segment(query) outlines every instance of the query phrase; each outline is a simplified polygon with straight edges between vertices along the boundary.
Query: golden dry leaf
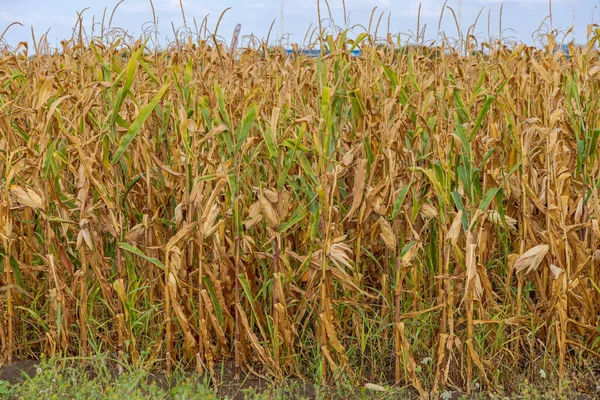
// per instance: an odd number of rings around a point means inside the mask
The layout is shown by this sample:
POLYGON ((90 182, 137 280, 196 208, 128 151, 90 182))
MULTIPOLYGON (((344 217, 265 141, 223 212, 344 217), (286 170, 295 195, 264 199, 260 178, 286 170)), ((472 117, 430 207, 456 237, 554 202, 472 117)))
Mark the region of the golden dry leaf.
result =
POLYGON ((352 255, 352 251, 349 246, 345 243, 335 243, 330 245, 329 251, 329 255, 332 261, 338 266, 342 265, 351 270, 352 270, 352 261, 350 257, 352 255))
POLYGON ((184 207, 183 203, 181 203, 177 205, 174 212, 175 216, 175 223, 177 227, 180 227, 182 222, 183 222, 183 207, 184 207))
POLYGON ((400 261, 402 265, 409 265, 416 256, 418 253, 420 245, 417 243, 413 245, 412 245, 401 258, 400 261))
POLYGON ((172 299, 174 300, 178 298, 177 293, 177 279, 174 273, 170 272, 168 277, 167 284, 167 285, 169 289, 169 293, 172 299))
POLYGON ((182 253, 179 247, 175 246, 174 246, 167 252, 169 259, 169 265, 172 271, 177 275, 182 267, 182 253))
POLYGON ((477 245, 473 243, 473 236, 470 230, 467 234, 467 241, 465 255, 466 279, 465 292, 463 297, 463 301, 468 300, 470 296, 475 299, 479 299, 482 293, 481 283, 477 284, 479 278, 477 270, 476 257, 476 252, 475 252, 477 245))
POLYGON ((574 222, 578 223, 583 221, 581 219, 584 213, 584 198, 582 197, 579 201, 577 205, 574 217, 574 222))
POLYGON ((324 312, 319 315, 319 316, 324 327, 326 331, 329 342, 339 355, 344 355, 345 349, 343 345, 338 341, 335 328, 329 318, 328 319, 324 312))
POLYGON ((410 351, 411 346, 406 337, 405 330, 405 324, 402 322, 398 322, 395 327, 398 337, 396 344, 396 352, 397 356, 403 355, 402 356, 404 360, 405 367, 412 384, 419 393, 421 399, 428 399, 428 394, 422 386, 416 372, 416 363, 410 351))
POLYGON ((80 221, 79 225, 80 227, 80 231, 77 238, 77 247, 80 249, 84 241, 91 251, 94 249, 93 243, 91 235, 89 228, 90 228, 89 220, 85 218, 80 221))
POLYGON ((438 216, 438 212, 436 208, 432 205, 431 204, 427 202, 422 205, 420 213, 423 218, 426 219, 432 219, 437 217, 438 216))
POLYGON ((451 226, 447 234, 447 239, 448 239, 454 243, 457 243, 461 231, 462 223, 462 218, 463 214, 462 210, 459 210, 455 217, 451 226))
POLYGON ((29 207, 35 209, 44 209, 44 201, 42 197, 32 189, 26 187, 25 189, 15 185, 11 185, 10 189, 10 193, 16 198, 17 202, 24 206, 29 207))
POLYGON ((382 392, 387 390, 386 388, 380 385, 371 383, 366 383, 364 386, 365 389, 374 391, 378 391, 382 392))
POLYGON ((525 274, 537 269, 543 260, 549 249, 549 245, 537 245, 524 253, 517 259, 514 265, 515 270, 517 273, 525 271, 525 274))
MULTIPOLYGON (((498 212, 494 210, 490 210, 489 212, 488 210, 488 217, 491 222, 498 226, 503 226, 502 218, 498 212)), ((517 220, 511 217, 505 215, 506 226, 512 231, 515 232, 517 231, 517 220)))
POLYGON ((593 219, 592 222, 592 231, 594 235, 597 240, 600 239, 600 225, 598 221, 598 219, 593 219))
POLYGON ((366 181, 367 163, 367 159, 362 159, 358 161, 354 178, 354 182, 353 189, 352 193, 353 199, 352 205, 346 216, 344 220, 350 219, 355 212, 359 207, 361 203, 364 196, 364 189, 366 181))
POLYGON ((197 225, 197 221, 194 222, 185 224, 169 241, 165 247, 165 251, 168 252, 182 239, 191 232, 193 228, 197 225))
POLYGON ((273 204, 279 203, 278 202, 278 198, 279 200, 278 193, 270 189, 265 189, 264 192, 265 197, 273 204))
POLYGON ((382 238, 386 247, 391 251, 395 251, 397 246, 397 240, 396 236, 393 231, 390 223, 382 215, 378 221, 381 228, 381 232, 380 235, 382 238))
POLYGON ((262 218, 261 211, 261 205, 260 201, 257 201, 250 206, 248 210, 248 218, 245 222, 244 220, 244 225, 246 229, 250 229, 251 228, 259 222, 260 222, 262 218))
POLYGON ((146 230, 143 223, 141 223, 136 225, 129 230, 126 235, 126 240, 129 242, 140 243, 144 240, 146 232, 146 230))
POLYGON ((265 197, 261 196, 259 200, 261 206, 261 210, 269 227, 273 229, 277 228, 280 223, 279 217, 276 211, 272 205, 265 197))
POLYGON ((564 271, 563 269, 553 264, 551 264, 550 267, 551 272, 555 279, 558 279, 561 273, 565 272, 564 271))
POLYGON ((204 234, 204 238, 206 239, 210 237, 217 230, 219 223, 216 223, 216 220, 219 214, 219 207, 217 203, 214 203, 212 207, 206 210, 205 214, 203 216, 202 220, 203 222, 202 227, 204 234))

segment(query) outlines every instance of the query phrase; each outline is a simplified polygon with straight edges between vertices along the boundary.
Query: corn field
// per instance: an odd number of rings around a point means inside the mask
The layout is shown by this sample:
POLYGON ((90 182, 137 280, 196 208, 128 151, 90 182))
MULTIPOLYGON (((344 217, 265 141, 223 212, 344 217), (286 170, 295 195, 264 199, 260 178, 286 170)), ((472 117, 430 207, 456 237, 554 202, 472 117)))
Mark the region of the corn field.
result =
POLYGON ((232 56, 224 46, 207 41, 180 42, 162 53, 148 51, 140 40, 130 47, 120 40, 64 43, 60 52, 29 56, 24 45, 0 56, 0 171, 1 353, 4 361, 45 355, 88 356, 106 351, 136 365, 171 370, 179 366, 214 375, 219 362, 232 361, 237 370, 278 377, 299 376, 327 383, 346 375, 358 382, 386 381, 410 387, 423 398, 448 388, 499 390, 518 372, 536 380, 541 369, 559 382, 572 370, 597 371, 600 354, 600 199, 599 137, 600 133, 600 33, 597 29, 583 48, 573 48, 567 61, 550 35, 545 48, 491 44, 486 54, 469 54, 441 46, 435 53, 419 47, 374 46, 365 33, 352 42, 343 34, 322 40, 329 53, 316 59, 248 48, 232 56), (360 57, 349 56, 357 46, 363 51, 360 57))

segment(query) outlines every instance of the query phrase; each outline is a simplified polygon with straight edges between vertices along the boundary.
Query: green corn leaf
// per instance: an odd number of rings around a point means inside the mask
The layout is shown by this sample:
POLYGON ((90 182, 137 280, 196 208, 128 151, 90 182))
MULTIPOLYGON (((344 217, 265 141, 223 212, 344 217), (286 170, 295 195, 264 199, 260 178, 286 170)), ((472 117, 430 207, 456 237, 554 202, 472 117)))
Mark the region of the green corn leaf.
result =
POLYGON ((45 179, 48 175, 51 165, 53 162, 55 148, 56 144, 56 140, 52 140, 49 144, 46 150, 46 155, 44 159, 43 167, 42 172, 42 178, 45 179))
POLYGON ((168 89, 170 85, 166 83, 152 99, 149 104, 145 106, 137 117, 130 126, 127 133, 122 137, 117 150, 112 160, 113 165, 117 163, 129 145, 137 135, 146 120, 158 104, 168 89))
POLYGON ((150 262, 163 270, 167 270, 165 266, 159 259, 145 255, 143 252, 136 247, 126 243, 120 243, 119 242, 118 247, 122 249, 132 253, 150 262))
POLYGON ((408 192, 412 184, 412 180, 408 185, 404 186, 400 191, 398 197, 395 202, 393 208, 392 214, 392 218, 395 219, 397 216, 403 203, 408 192))
POLYGON ((479 210, 485 212, 488 208, 490 204, 493 199, 502 189, 500 188, 491 188, 490 190, 489 188, 481 201, 479 206, 479 210))
POLYGON ((233 154, 238 153, 248 135, 251 128, 253 124, 256 119, 258 111, 256 105, 253 104, 245 115, 242 124, 238 130, 236 136, 236 146, 233 154))
POLYGON ((307 175, 315 186, 318 184, 318 180, 314 171, 308 160, 305 155, 301 152, 300 152, 296 154, 298 154, 299 161, 300 159, 300 164, 307 175))
POLYGON ((252 310, 254 314, 254 320, 258 326, 259 330, 261 333, 263 340, 267 341, 268 337, 260 321, 258 312, 257 307, 257 302, 254 297, 251 290, 249 282, 244 274, 239 274, 238 276, 240 284, 243 290, 249 301, 252 310))
POLYGON ((283 233, 305 217, 308 213, 303 205, 299 205, 295 210, 289 220, 279 228, 280 233, 283 233))
POLYGON ((495 98, 494 96, 490 95, 489 94, 486 98, 483 106, 479 113, 478 117, 471 131, 470 136, 471 141, 479 128, 482 124, 483 120, 488 112, 495 98))
POLYGON ((118 90, 116 99, 111 116, 110 124, 114 124, 118 115, 122 105, 132 86, 134 81, 135 75, 137 69, 138 59, 144 49, 142 48, 132 54, 132 55, 128 62, 126 68, 122 72, 117 79, 113 84, 113 88, 119 83, 125 73, 125 82, 123 87, 118 90))
POLYGON ((364 32, 360 34, 359 34, 355 40, 354 41, 353 45, 350 47, 349 52, 351 53, 364 39, 368 37, 368 34, 364 32))
POLYGON ((142 67, 144 70, 156 84, 160 84, 160 80, 158 78, 154 73, 150 67, 149 67, 147 62, 142 58, 144 57, 139 57, 138 62, 142 67))
POLYGON ((203 279, 204 284, 212 300, 217 316, 217 318, 220 324, 223 324, 223 311, 220 303, 216 295, 213 287, 212 282, 208 276, 204 276, 203 279))
POLYGON ((228 126, 229 129, 231 129, 231 124, 230 119, 226 110, 225 104, 224 97, 221 87, 217 85, 215 85, 215 92, 220 112, 222 118, 224 123, 228 126))

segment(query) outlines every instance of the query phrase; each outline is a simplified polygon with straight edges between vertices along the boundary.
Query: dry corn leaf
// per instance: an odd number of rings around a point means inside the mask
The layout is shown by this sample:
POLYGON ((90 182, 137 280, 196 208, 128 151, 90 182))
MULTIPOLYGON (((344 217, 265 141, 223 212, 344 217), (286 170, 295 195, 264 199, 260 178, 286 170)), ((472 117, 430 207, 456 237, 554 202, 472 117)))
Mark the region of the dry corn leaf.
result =
POLYGON ((388 249, 392 251, 396 251, 397 245, 397 240, 396 236, 393 231, 390 223, 382 215, 379 219, 379 224, 381 228, 381 232, 380 235, 383 240, 385 245, 388 249))
POLYGON ((452 242, 456 244, 458 241, 462 225, 462 218, 463 214, 462 210, 459 210, 455 217, 446 237, 452 242))
POLYGON ((25 189, 15 185, 11 185, 10 189, 10 193, 16 198, 17 202, 24 206, 29 207, 35 209, 44 209, 44 202, 41 196, 32 189, 26 187, 25 189))
POLYGON ((329 251, 329 255, 334 264, 338 266, 343 266, 351 270, 352 270, 352 261, 350 257, 352 255, 352 251, 349 246, 345 243, 335 243, 330 246, 329 251))
POLYGON ((185 224, 176 234, 176 235, 171 238, 165 247, 165 251, 168 252, 182 239, 191 232, 193 228, 197 225, 197 221, 185 224))
POLYGON ((549 249, 549 245, 537 245, 524 253, 517 259, 514 265, 514 268, 517 273, 525 271, 525 275, 532 271, 537 269, 543 260, 549 249))
POLYGON ((261 212, 261 205, 260 201, 257 201, 250 206, 248 210, 248 217, 246 221, 244 221, 244 228, 249 229, 261 221, 262 217, 261 212))
POLYGON ((274 229, 278 227, 280 223, 279 217, 276 211, 272 205, 265 197, 261 196, 259 200, 260 201, 261 209, 263 215, 267 223, 270 228, 274 229))
MULTIPOLYGON (((498 226, 503 226, 502 218, 498 212, 494 210, 490 210, 489 212, 488 210, 488 217, 491 222, 498 226)), ((516 232, 517 232, 517 220, 511 217, 505 215, 505 219, 506 225, 511 231, 516 232)))
POLYGON ((362 159, 358 161, 354 178, 354 182, 352 194, 353 201, 351 207, 346 216, 344 220, 350 219, 361 204, 364 197, 364 190, 366 181, 367 165, 367 159, 362 159))
POLYGON ((387 390, 385 387, 377 384, 370 383, 366 383, 364 386, 365 389, 375 391, 383 392, 387 390))
POLYGON ((420 213, 423 218, 426 219, 432 219, 437 217, 438 216, 438 212, 436 208, 432 205, 426 202, 421 207, 420 213))

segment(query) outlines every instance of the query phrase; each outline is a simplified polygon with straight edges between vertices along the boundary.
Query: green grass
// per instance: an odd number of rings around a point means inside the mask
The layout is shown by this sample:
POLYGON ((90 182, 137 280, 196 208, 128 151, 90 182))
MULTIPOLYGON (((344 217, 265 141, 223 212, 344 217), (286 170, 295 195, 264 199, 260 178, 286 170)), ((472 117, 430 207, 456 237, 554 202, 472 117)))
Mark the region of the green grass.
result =
POLYGON ((145 370, 113 367, 102 357, 95 360, 88 360, 86 367, 81 366, 81 360, 67 359, 60 360, 56 359, 45 360, 40 363, 34 377, 27 378, 22 382, 12 386, 4 381, 0 381, 0 396, 4 398, 29 400, 40 399, 70 399, 75 400, 100 399, 158 399, 197 399, 201 400, 216 399, 216 394, 197 378, 186 378, 181 375, 174 377, 167 382, 154 379, 145 370))
MULTIPOLYGON (((414 399, 418 398, 416 391, 394 387, 369 384, 361 387, 342 375, 333 386, 326 387, 314 386, 291 380, 275 381, 268 384, 255 385, 256 380, 249 382, 249 377, 232 380, 222 376, 216 386, 217 390, 211 388, 211 381, 204 379, 199 375, 179 372, 169 379, 162 374, 151 375, 143 369, 133 367, 124 363, 117 363, 105 356, 86 358, 86 366, 82 365, 83 358, 61 358, 43 359, 38 366, 34 377, 24 376, 22 382, 12 385, 5 381, 0 380, 0 398, 9 400, 18 399, 74 399, 120 400, 131 399, 147 400, 176 399, 192 399, 205 400, 212 399, 283 400, 334 399, 355 400, 414 399)), ((594 399, 594 394, 582 394, 575 383, 579 379, 589 379, 589 370, 586 375, 579 378, 575 376, 565 380, 558 389, 550 380, 542 379, 533 383, 524 377, 515 377, 512 393, 495 394, 492 398, 487 392, 475 391, 471 396, 461 395, 456 392, 446 391, 431 395, 429 399, 459 399, 480 400, 493 398, 498 399, 542 400, 549 399, 594 399)))

